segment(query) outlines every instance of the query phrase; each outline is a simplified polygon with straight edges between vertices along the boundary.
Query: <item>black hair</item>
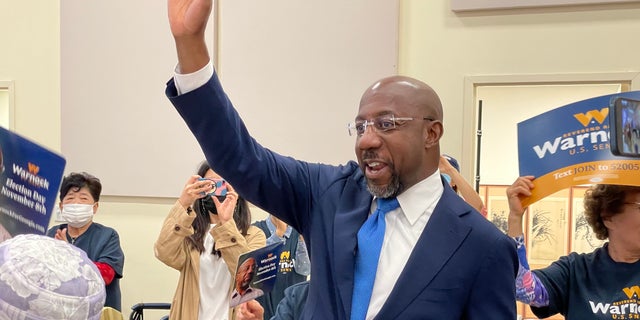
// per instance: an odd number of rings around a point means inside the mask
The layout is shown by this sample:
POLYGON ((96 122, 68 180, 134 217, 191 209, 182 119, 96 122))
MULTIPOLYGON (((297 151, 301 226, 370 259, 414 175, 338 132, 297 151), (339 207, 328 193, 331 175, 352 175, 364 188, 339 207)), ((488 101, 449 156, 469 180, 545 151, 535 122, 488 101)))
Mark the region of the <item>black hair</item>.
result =
MULTIPOLYGON (((204 252, 204 238, 209 229, 210 223, 209 215, 205 207, 203 199, 197 199, 193 205, 192 209, 196 212, 196 217, 193 222, 194 233, 189 238, 192 244, 200 253, 204 252)), ((251 215, 248 203, 243 197, 239 196, 234 211, 233 216, 236 226, 242 235, 246 237, 248 229, 251 225, 251 215)), ((211 169, 207 162, 203 161, 199 166, 197 171, 197 175, 204 177, 207 171, 211 169)))
POLYGON ((80 173, 73 172, 66 176, 61 183, 59 198, 61 202, 71 189, 72 190, 77 192, 84 187, 87 187, 92 197, 94 198, 95 202, 98 202, 101 194, 102 186, 100 180, 96 177, 88 173, 84 172, 78 172, 80 173))

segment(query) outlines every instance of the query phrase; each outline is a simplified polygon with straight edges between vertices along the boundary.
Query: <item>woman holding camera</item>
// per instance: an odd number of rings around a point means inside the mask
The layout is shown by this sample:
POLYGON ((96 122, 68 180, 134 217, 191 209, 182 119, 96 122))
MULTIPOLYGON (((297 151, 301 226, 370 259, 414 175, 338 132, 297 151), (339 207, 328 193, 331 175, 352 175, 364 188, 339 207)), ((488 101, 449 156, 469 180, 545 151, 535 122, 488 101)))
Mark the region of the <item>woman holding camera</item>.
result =
POLYGON ((229 308, 229 294, 233 284, 232 276, 235 272, 239 256, 243 253, 263 247, 266 242, 266 237, 260 229, 251 225, 251 217, 247 201, 240 197, 229 184, 221 184, 222 178, 213 171, 206 162, 202 162, 196 174, 189 178, 178 200, 169 212, 154 247, 155 256, 165 264, 180 271, 180 277, 172 303, 170 313, 170 319, 194 320, 211 319, 232 319, 232 312, 229 308), (215 189, 226 187, 226 195, 220 195, 215 189))

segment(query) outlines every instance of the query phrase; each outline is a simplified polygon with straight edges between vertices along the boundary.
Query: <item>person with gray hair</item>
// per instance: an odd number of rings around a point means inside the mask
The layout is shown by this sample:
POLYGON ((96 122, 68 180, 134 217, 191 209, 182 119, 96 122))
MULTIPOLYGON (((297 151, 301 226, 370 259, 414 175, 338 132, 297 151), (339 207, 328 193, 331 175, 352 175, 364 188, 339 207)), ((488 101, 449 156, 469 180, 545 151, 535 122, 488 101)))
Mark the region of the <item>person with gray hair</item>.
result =
POLYGON ((65 242, 44 236, 31 234, 18 235, 0 244, 0 319, 51 320, 65 319, 70 320, 95 320, 100 319, 106 296, 105 287, 103 279, 94 263, 88 258, 85 252, 65 242))
POLYGON ((120 280, 123 276, 125 258, 118 233, 114 228, 92 221, 99 208, 102 185, 98 178, 86 172, 72 172, 63 178, 60 188, 59 197, 60 216, 66 223, 53 226, 47 231, 46 235, 53 238, 67 242, 83 250, 94 263, 102 275, 107 293, 105 305, 122 312, 120 280))

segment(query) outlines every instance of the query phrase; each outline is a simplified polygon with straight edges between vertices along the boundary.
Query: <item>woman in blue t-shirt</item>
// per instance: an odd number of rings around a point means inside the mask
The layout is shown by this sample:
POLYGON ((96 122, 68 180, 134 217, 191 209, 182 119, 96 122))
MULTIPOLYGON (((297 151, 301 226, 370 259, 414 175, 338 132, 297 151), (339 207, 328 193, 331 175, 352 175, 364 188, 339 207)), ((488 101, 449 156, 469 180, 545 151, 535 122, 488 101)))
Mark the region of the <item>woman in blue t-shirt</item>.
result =
POLYGON ((586 193, 584 199, 585 218, 599 240, 609 239, 607 243, 590 253, 584 254, 572 253, 559 259, 546 268, 530 271, 526 257, 522 223, 524 210, 520 199, 531 195, 533 176, 519 177, 507 190, 510 210, 508 228, 508 235, 514 238, 517 244, 520 267, 516 281, 517 299, 529 305, 536 316, 544 318, 560 313, 567 319, 637 319, 640 314, 638 306, 640 302, 640 187, 616 185, 593 185, 586 193))

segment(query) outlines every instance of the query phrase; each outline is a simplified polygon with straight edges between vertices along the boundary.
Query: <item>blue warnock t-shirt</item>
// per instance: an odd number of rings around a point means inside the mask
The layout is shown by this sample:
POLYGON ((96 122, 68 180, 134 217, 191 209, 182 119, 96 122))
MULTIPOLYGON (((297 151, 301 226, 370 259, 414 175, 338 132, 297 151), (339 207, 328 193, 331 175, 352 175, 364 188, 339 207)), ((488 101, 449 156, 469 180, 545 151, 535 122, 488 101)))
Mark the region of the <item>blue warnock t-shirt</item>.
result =
POLYGON ((640 261, 633 263, 619 263, 612 260, 608 253, 608 243, 591 253, 585 254, 572 253, 559 259, 546 268, 532 271, 540 278, 548 292, 550 303, 548 307, 539 308, 531 307, 532 311, 541 319, 559 313, 565 316, 565 320, 603 320, 640 319, 640 261))
MULTIPOLYGON (((305 281, 307 277, 297 273, 294 267, 294 262, 297 258, 296 253, 298 242, 299 233, 293 229, 282 250, 276 281, 272 291, 256 299, 264 307, 264 319, 271 319, 275 312, 279 303, 284 297, 284 292, 286 288, 294 284, 305 281)), ((266 220, 254 222, 254 225, 260 228, 265 234, 268 239, 272 235, 267 225, 266 220)))

